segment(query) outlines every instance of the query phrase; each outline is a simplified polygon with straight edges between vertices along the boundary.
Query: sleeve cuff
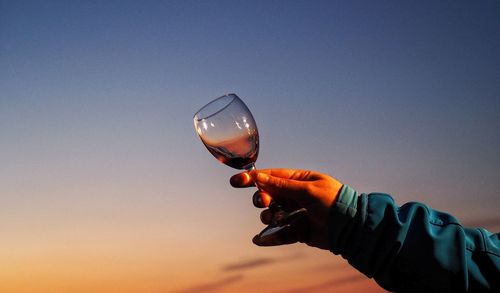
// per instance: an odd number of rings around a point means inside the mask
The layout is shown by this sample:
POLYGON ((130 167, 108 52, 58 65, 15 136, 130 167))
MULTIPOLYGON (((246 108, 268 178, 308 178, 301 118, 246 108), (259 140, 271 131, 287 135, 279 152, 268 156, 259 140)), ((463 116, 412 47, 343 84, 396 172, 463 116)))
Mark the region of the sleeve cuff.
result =
POLYGON ((348 248, 350 236, 353 229, 358 208, 358 193, 353 189, 347 185, 343 185, 336 202, 332 207, 330 211, 329 231, 330 251, 336 254, 342 254, 348 248))
POLYGON ((354 217, 357 211, 357 202, 358 196, 356 191, 350 187, 344 184, 340 192, 337 200, 334 206, 334 209, 338 211, 335 212, 339 213, 353 217, 354 217))

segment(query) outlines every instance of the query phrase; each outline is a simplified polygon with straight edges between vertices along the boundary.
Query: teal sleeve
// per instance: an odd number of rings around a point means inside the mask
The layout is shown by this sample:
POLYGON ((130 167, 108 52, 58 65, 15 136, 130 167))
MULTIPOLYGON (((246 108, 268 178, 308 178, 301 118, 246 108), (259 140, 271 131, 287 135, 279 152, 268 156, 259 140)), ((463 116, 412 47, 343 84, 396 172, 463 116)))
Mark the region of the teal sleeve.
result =
POLYGON ((387 290, 399 292, 500 292, 500 234, 493 234, 481 228, 464 228, 452 215, 434 210, 421 203, 408 203, 398 208, 391 196, 381 193, 363 194, 359 195, 354 189, 344 185, 336 202, 331 208, 329 228, 330 246, 331 252, 342 256, 354 267, 367 276, 375 279, 378 284, 387 290))

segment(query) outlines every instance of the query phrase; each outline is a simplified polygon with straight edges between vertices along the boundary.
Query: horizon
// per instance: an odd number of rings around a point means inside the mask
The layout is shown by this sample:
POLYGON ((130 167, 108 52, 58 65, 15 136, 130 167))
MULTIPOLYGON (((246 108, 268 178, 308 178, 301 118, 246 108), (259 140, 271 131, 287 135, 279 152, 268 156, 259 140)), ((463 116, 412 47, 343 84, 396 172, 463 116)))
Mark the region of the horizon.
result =
POLYGON ((500 16, 500 1, 421 1, 417 3, 352 1, 213 1, 0 1, 0 162, 0 230, 3 234, 0 291, 13 293, 84 292, 321 292, 387 292, 350 266, 342 257, 301 244, 269 248, 254 247, 250 239, 264 228, 259 219, 260 210, 252 206, 253 189, 236 190, 229 185, 229 177, 239 171, 218 163, 206 150, 193 127, 193 114, 209 101, 227 92, 235 92, 249 107, 258 126, 260 147, 257 168, 282 168, 311 169, 331 175, 360 192, 383 192, 391 194, 399 205, 412 201, 424 202, 434 209, 449 212, 464 223, 499 231, 500 150, 500 16))

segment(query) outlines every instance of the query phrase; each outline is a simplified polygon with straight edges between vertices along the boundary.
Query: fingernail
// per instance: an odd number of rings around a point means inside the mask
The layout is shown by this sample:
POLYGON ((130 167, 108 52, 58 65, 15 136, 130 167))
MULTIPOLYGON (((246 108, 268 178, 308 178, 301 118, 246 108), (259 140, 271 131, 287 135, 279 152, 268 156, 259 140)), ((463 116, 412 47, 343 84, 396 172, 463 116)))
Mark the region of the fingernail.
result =
POLYGON ((257 195, 254 195, 252 199, 253 199, 253 203, 255 207, 261 208, 263 207, 263 203, 261 197, 261 195, 259 194, 255 194, 257 195))
POLYGON ((268 182, 269 178, 269 176, 267 174, 263 173, 258 173, 257 176, 257 181, 262 182, 260 183, 264 183, 268 182))

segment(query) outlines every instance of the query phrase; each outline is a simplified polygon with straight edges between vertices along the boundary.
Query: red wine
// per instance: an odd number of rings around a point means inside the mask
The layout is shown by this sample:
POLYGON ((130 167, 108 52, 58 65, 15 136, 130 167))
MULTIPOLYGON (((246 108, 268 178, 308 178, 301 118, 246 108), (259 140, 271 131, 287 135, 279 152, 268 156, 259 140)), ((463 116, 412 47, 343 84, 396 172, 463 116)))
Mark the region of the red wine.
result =
POLYGON ((212 155, 221 162, 235 169, 248 169, 257 159, 259 147, 259 140, 257 131, 244 134, 235 138, 221 141, 211 141, 202 139, 202 141, 212 155))

